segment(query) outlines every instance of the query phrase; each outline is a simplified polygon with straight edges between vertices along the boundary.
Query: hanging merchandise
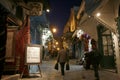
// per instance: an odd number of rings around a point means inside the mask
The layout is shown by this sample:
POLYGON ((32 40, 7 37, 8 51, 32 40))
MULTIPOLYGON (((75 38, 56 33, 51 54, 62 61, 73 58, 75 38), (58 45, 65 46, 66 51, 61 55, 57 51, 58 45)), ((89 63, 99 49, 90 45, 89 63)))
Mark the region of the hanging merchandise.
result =
POLYGON ((80 30, 77 31, 77 39, 78 37, 81 41, 81 37, 84 33, 84 31, 80 29, 80 30))
POLYGON ((84 39, 84 51, 87 52, 88 52, 88 41, 85 37, 84 39))
POLYGON ((85 33, 85 34, 82 35, 82 38, 84 42, 84 52, 89 52, 89 46, 90 48, 89 44, 90 36, 89 35, 85 33))

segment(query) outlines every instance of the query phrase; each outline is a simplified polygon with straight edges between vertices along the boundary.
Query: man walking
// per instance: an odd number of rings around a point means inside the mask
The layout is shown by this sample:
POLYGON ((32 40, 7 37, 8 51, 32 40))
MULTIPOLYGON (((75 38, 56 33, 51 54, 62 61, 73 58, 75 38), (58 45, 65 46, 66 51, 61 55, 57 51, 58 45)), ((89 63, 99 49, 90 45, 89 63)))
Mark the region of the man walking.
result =
POLYGON ((100 61, 102 57, 98 50, 96 44, 96 42, 93 38, 91 41, 92 47, 92 51, 90 52, 91 56, 91 63, 93 67, 94 71, 94 73, 96 80, 100 80, 98 70, 100 62, 100 61))
POLYGON ((60 64, 61 70, 61 75, 64 76, 65 75, 64 68, 66 61, 68 64, 69 60, 67 52, 63 46, 59 52, 58 51, 57 62, 61 63, 60 64))

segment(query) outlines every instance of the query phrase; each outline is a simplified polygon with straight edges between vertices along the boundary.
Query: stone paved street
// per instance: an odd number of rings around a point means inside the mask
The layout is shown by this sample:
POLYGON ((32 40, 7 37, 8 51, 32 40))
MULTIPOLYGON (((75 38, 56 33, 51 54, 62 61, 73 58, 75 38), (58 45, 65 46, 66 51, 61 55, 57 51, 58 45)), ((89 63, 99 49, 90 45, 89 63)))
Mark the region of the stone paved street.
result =
MULTIPOLYGON (((65 76, 63 76, 65 77, 61 76, 60 69, 60 67, 58 71, 54 69, 54 65, 56 62, 55 60, 51 60, 49 61, 43 61, 43 62, 41 66, 42 78, 24 78, 21 80, 31 80, 29 79, 34 80, 94 80, 95 78, 94 79, 94 74, 93 70, 85 70, 82 66, 78 65, 76 65, 75 60, 71 60, 70 63, 70 69, 69 71, 65 71, 65 76)), ((106 79, 111 80, 120 80, 120 79, 116 73, 111 72, 103 70, 101 70, 99 71, 100 77, 100 79, 103 80, 108 80, 106 79)), ((39 75, 38 73, 37 75, 39 75)))
MULTIPOLYGON (((40 78, 40 74, 30 74, 33 76, 29 78, 23 78, 19 80, 95 80, 94 75, 94 74, 93 70, 85 70, 82 66, 78 65, 76 65, 75 60, 70 60, 70 69, 69 71, 65 71, 65 76, 61 76, 60 69, 60 67, 58 71, 54 69, 54 64, 57 62, 54 60, 51 60, 47 61, 43 61, 43 62, 40 67, 41 69, 42 78, 41 76, 40 78)), ((119 76, 115 73, 109 71, 103 70, 99 70, 100 80, 120 80, 119 76)))

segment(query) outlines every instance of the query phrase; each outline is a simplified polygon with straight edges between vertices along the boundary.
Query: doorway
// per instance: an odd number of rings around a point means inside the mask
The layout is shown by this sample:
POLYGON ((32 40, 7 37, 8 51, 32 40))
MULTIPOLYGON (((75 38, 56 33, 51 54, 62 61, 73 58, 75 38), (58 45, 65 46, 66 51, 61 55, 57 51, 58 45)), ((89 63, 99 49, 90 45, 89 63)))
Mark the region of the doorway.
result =
POLYGON ((101 67, 107 69, 115 69, 115 60, 114 56, 115 58, 114 51, 113 42, 111 32, 110 30, 103 26, 99 26, 97 27, 98 31, 98 44, 99 42, 98 46, 100 50, 100 51, 103 56, 101 63, 101 67))

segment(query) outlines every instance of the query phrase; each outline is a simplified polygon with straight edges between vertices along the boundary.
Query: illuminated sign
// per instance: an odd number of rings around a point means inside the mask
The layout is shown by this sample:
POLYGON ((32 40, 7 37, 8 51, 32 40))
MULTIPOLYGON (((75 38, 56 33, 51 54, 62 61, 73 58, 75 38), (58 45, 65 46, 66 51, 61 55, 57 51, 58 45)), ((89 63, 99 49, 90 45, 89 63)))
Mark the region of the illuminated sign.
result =
POLYGON ((35 63, 41 63, 42 58, 41 60, 42 51, 42 47, 39 45, 34 44, 30 45, 27 45, 26 52, 26 62, 27 64, 31 63, 29 64, 35 64, 33 63, 37 64, 35 63))

